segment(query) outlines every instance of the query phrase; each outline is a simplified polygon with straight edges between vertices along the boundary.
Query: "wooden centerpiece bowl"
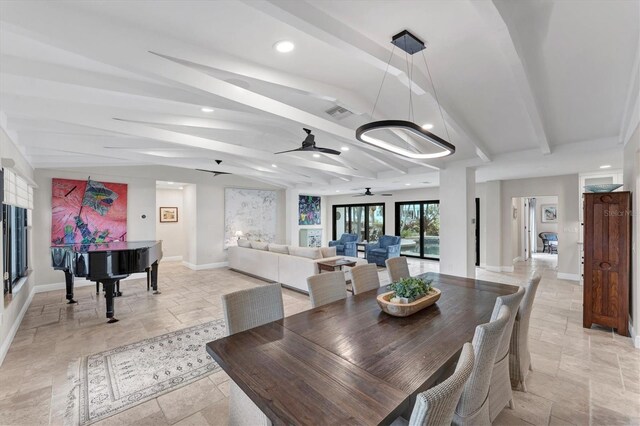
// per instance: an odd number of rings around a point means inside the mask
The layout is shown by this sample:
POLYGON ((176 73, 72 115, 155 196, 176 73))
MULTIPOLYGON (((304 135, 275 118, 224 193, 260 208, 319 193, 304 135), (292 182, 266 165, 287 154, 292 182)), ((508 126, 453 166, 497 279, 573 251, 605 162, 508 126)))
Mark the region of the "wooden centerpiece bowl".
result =
POLYGON ((409 303, 395 303, 390 301, 394 294, 394 291, 383 293, 377 296, 377 302, 384 312, 390 315, 398 317, 405 317, 413 314, 437 302, 441 295, 441 291, 434 286, 429 293, 421 298, 409 303))

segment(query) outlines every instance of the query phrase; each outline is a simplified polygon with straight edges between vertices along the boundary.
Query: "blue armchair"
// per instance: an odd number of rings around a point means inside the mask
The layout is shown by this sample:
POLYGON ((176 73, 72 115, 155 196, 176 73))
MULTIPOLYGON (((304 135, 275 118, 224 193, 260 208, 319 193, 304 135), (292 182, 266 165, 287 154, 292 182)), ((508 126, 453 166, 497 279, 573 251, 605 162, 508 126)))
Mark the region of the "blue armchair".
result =
POLYGON ((357 234, 353 234, 343 233, 339 240, 335 240, 329 241, 328 246, 331 247, 336 247, 337 256, 338 255, 353 257, 357 257, 357 250, 356 243, 359 238, 357 234))
POLYGON ((385 260, 391 258, 398 257, 400 256, 401 242, 401 237, 396 236, 382 235, 376 244, 368 244, 366 250, 368 263, 374 263, 380 266, 385 266, 385 260))

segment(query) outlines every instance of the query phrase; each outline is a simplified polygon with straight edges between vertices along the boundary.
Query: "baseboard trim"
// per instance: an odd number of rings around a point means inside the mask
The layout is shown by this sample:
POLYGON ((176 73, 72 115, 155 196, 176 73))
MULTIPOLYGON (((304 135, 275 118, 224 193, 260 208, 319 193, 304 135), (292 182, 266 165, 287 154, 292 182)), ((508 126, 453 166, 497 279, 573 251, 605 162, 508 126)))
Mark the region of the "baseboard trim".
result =
POLYGON ((501 266, 497 266, 485 265, 486 266, 482 267, 488 271, 495 272, 502 272, 502 268, 501 266))
POLYGON ((574 274, 557 272, 557 278, 560 279, 575 281, 580 281, 580 275, 578 274, 574 274))
POLYGON ((0 366, 2 365, 8 351, 16 334, 27 311, 32 301, 33 297, 35 293, 35 287, 30 290, 29 295, 16 319, 13 324, 6 338, 0 347, 0 366))
POLYGON ((162 258, 160 262, 181 261, 183 260, 183 256, 179 255, 180 256, 166 256, 162 258))
POLYGON ((221 262, 205 264, 196 265, 185 261, 182 261, 182 265, 192 270, 197 270, 195 271, 201 270, 212 269, 223 268, 228 266, 228 262, 221 262))
MULTIPOLYGON (((39 293, 57 290, 62 290, 66 289, 66 282, 57 282, 59 283, 54 283, 38 285, 34 286, 35 293, 39 293)), ((95 282, 84 279, 79 279, 75 278, 74 281, 74 288, 84 287, 89 286, 95 286, 95 282)), ((127 280, 146 278, 146 273, 137 273, 133 274, 126 278, 120 281, 129 281, 127 280)))
POLYGON ((524 261, 523 257, 519 256, 513 259, 513 263, 520 262, 520 261, 524 261))

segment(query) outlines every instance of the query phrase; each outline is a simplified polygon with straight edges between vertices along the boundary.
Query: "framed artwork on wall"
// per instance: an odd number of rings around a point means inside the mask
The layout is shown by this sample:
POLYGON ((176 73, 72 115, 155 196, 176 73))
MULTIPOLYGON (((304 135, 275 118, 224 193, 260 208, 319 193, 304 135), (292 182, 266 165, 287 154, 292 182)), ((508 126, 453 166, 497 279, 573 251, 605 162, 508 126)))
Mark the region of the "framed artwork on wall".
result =
POLYGON ((557 204, 548 204, 546 205, 541 205, 541 221, 544 223, 557 223, 557 204))
POLYGON ((176 207, 160 207, 159 217, 161 223, 170 222, 168 223, 174 222, 178 222, 178 208, 176 207))
POLYGON ((315 196, 299 195, 299 225, 321 225, 321 197, 315 196))

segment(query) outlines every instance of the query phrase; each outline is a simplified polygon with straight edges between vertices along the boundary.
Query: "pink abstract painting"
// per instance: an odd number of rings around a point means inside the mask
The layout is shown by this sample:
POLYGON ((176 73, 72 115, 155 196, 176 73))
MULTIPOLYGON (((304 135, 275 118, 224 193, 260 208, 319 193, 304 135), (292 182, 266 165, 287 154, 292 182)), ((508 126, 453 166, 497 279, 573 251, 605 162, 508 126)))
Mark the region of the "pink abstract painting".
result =
POLYGON ((74 180, 53 178, 52 183, 52 223, 51 240, 52 244, 63 244, 80 243, 87 244, 103 242, 126 241, 127 225, 127 184, 102 182, 91 180, 74 180))

